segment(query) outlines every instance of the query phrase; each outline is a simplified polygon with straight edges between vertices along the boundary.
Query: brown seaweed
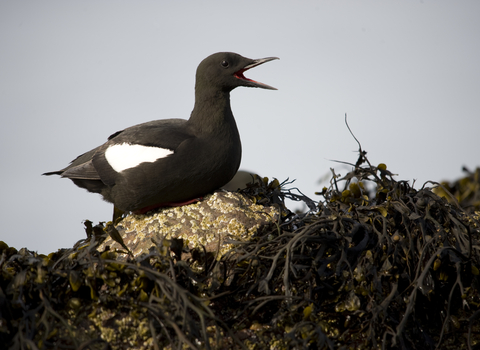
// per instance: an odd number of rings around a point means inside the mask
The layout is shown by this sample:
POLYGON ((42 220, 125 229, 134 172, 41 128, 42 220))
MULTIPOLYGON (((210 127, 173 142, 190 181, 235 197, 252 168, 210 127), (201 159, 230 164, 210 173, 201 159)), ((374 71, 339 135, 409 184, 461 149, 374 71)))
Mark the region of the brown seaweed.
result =
MULTIPOLYGON (((282 213, 277 225, 246 242, 231 242, 235 247, 219 259, 201 249, 191 251, 187 260, 181 260, 181 251, 187 249, 181 240, 162 240, 147 254, 121 262, 114 251, 97 249, 111 229, 110 225, 85 223, 87 236, 70 249, 63 249, 45 256, 25 249, 18 250, 0 242, 0 343, 11 349, 221 349, 225 348, 274 349, 474 349, 480 344, 479 245, 480 214, 472 199, 464 209, 459 187, 431 182, 416 190, 405 181, 396 181, 384 163, 372 167, 361 148, 358 161, 346 175, 340 176, 333 171, 330 185, 318 193, 322 199, 317 203, 289 187, 291 183, 257 177, 241 192, 252 197, 257 203, 278 205, 282 213), (285 205, 286 198, 305 202, 309 210, 305 213, 292 213, 285 205)), ((476 198, 471 184, 467 198, 476 198)))

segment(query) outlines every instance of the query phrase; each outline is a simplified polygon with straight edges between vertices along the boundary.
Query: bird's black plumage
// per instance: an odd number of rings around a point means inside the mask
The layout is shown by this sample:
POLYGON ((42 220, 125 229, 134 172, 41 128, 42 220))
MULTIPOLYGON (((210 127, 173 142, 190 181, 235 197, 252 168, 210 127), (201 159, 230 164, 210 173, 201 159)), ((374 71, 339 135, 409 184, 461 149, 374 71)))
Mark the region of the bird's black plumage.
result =
POLYGON ((187 201, 204 195, 222 186, 232 179, 238 169, 241 159, 241 142, 235 121, 230 106, 230 91, 239 86, 275 89, 267 85, 245 78, 243 72, 251 68, 277 58, 273 57, 255 60, 246 58, 234 53, 222 52, 211 55, 202 61, 196 70, 195 105, 189 120, 175 119, 156 120, 133 126, 111 135, 106 143, 78 157, 62 170, 47 173, 43 175, 59 175, 70 179, 78 186, 99 194, 118 208, 125 211, 141 211, 146 208, 187 201), (154 155, 143 155, 136 159, 136 151, 154 155), (125 159, 130 159, 131 163, 125 164, 125 159))

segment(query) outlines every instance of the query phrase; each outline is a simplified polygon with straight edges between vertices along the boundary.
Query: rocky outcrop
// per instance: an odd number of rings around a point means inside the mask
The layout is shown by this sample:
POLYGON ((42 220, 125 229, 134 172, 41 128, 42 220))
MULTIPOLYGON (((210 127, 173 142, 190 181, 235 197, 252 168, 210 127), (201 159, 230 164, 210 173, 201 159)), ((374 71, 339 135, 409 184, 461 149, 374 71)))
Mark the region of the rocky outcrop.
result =
MULTIPOLYGON (((262 229, 273 225, 279 219, 279 210, 274 206, 265 206, 253 203, 251 199, 244 195, 235 192, 219 191, 207 196, 202 200, 194 204, 178 207, 161 208, 156 212, 150 212, 145 215, 127 215, 116 227, 126 247, 136 256, 147 253, 150 248, 160 243, 163 239, 180 238, 184 240, 190 249, 204 247, 209 252, 214 252, 219 257, 231 248, 229 241, 246 241, 262 229)), ((121 245, 109 236, 98 249, 102 250, 107 246, 114 250, 125 251, 121 245)))

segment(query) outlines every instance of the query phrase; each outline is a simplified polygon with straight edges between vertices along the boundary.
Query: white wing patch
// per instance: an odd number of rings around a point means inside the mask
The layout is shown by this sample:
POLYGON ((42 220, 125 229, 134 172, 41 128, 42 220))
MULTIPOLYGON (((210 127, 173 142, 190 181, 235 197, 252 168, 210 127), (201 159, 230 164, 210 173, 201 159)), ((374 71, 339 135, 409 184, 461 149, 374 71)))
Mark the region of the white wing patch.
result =
POLYGON ((114 170, 118 172, 135 167, 144 162, 153 162, 161 158, 167 157, 169 155, 175 153, 171 150, 158 147, 146 146, 135 144, 122 143, 110 146, 105 152, 105 157, 107 161, 114 170))

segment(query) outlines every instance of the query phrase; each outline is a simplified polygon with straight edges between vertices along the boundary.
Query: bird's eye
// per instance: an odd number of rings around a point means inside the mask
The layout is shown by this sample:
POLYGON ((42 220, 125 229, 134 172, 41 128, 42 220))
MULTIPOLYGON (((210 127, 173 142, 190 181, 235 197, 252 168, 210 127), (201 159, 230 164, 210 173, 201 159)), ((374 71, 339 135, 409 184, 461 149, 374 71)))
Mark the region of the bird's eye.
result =
POLYGON ((224 59, 221 63, 222 67, 227 68, 229 66, 229 62, 225 60, 224 59))

